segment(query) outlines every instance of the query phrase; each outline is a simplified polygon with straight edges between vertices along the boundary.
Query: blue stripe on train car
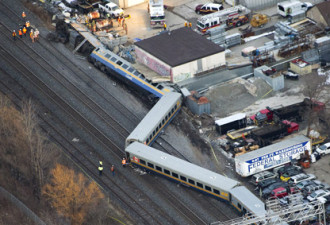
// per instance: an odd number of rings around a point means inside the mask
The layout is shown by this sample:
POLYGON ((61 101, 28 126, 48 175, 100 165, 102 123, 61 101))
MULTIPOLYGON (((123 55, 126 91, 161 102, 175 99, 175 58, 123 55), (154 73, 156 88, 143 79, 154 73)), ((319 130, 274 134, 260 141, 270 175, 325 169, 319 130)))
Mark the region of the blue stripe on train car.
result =
POLYGON ((127 80, 131 81, 132 82, 149 92, 160 98, 165 94, 162 91, 148 83, 148 85, 135 78, 135 76, 133 76, 125 72, 125 70, 120 66, 119 65, 116 67, 111 63, 101 57, 100 57, 96 54, 92 52, 91 54, 91 58, 92 57, 108 67, 109 68, 120 75, 127 80))
POLYGON ((161 176, 166 178, 177 183, 180 183, 189 188, 191 188, 200 192, 207 195, 224 202, 229 203, 229 200, 221 197, 216 196, 218 195, 207 193, 209 192, 205 191, 193 186, 190 184, 186 182, 187 183, 184 183, 178 179, 173 178, 172 176, 166 175, 162 172, 160 172, 154 169, 149 169, 149 168, 137 163, 132 160, 131 159, 131 163, 135 163, 133 164, 140 168, 146 169, 146 170, 158 175, 162 175, 161 176))

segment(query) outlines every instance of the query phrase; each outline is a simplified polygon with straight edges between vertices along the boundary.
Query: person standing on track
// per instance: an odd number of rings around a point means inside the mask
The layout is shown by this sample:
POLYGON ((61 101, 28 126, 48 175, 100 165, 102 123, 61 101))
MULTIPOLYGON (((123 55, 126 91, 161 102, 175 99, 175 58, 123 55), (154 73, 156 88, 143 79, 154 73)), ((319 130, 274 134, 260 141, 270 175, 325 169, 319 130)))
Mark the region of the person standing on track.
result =
POLYGON ((24 36, 26 37, 27 30, 25 26, 24 26, 22 31, 23 31, 24 36))
POLYGON ((30 32, 30 37, 33 43, 34 43, 34 32, 32 28, 30 32))
POLYGON ((113 164, 110 169, 112 173, 113 176, 115 176, 115 168, 113 164))
POLYGON ((99 163, 98 172, 99 170, 99 175, 102 176, 103 168, 103 164, 101 160, 99 163))
POLYGON ((22 38, 23 34, 22 30, 20 29, 18 32, 20 38, 22 38))
POLYGON ((15 30, 13 30, 12 35, 15 42, 16 38, 17 35, 15 30))
POLYGON ((24 11, 23 10, 22 15, 23 19, 27 18, 26 17, 26 15, 24 11))
POLYGON ((39 32, 37 28, 34 33, 35 42, 36 41, 40 40, 39 39, 39 32))
POLYGON ((126 158, 123 158, 122 161, 122 166, 125 167, 126 167, 126 158))

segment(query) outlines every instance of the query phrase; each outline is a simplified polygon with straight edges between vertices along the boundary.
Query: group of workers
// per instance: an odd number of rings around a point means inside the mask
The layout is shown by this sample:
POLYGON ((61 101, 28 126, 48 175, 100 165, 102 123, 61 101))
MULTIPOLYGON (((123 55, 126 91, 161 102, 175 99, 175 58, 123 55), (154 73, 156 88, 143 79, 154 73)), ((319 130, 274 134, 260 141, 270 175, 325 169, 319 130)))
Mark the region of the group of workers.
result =
MULTIPOLYGON (((99 175, 102 176, 103 170, 103 162, 101 161, 99 161, 98 172, 99 170, 99 175)), ((126 166, 128 163, 127 159, 124 157, 123 156, 122 162, 122 166, 125 167, 126 167, 126 166)), ((113 164, 110 168, 110 170, 113 176, 115 176, 115 168, 113 164)))
MULTIPOLYGON (((29 21, 26 21, 22 28, 21 27, 18 31, 18 35, 21 39, 22 38, 24 34, 24 37, 26 37, 26 35, 28 32, 32 41, 33 42, 34 42, 39 39, 39 33, 38 29, 35 29, 35 30, 31 28, 31 25, 29 21)), ((17 35, 16 30, 13 30, 12 35, 14 40, 16 40, 17 35)), ((22 17, 25 21, 26 17, 26 13, 24 12, 22 12, 22 17)))
MULTIPOLYGON (((185 20, 184 26, 187 27, 192 28, 192 24, 190 21, 189 23, 186 21, 185 20)), ((167 26, 165 22, 163 25, 164 30, 168 29, 167 28, 167 26)))
POLYGON ((187 27, 191 28, 192 27, 192 23, 190 21, 189 23, 186 21, 185 20, 184 26, 187 27))

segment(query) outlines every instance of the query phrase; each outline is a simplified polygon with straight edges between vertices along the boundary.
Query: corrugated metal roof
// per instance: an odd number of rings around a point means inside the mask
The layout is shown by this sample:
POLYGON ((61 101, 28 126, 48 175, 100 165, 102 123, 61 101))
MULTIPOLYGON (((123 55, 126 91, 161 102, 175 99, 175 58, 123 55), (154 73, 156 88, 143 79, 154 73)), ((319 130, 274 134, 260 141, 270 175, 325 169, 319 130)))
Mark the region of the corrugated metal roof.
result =
POLYGON ((265 216, 266 212, 264 203, 252 193, 245 187, 244 186, 240 186, 232 189, 231 192, 232 196, 242 203, 246 209, 247 209, 252 213, 260 217, 265 216))
POLYGON ((185 27, 170 31, 167 31, 160 34, 144 40, 135 43, 135 45, 157 58, 167 64, 173 67, 198 59, 218 53, 223 51, 225 49, 215 44, 201 35, 196 33, 192 29, 185 27))
POLYGON ((279 150, 290 147, 297 144, 308 141, 310 141, 310 139, 303 135, 300 135, 295 137, 281 141, 281 142, 270 145, 251 152, 246 153, 242 155, 235 157, 235 161, 241 161, 241 162, 253 159, 257 157, 260 157, 279 150))
POLYGON ((159 166, 186 176, 194 179, 204 184, 210 185, 212 187, 217 187, 222 190, 228 192, 235 186, 239 185, 238 181, 231 179, 191 163, 168 154, 155 149, 140 143, 134 142, 127 147, 124 151, 128 152, 137 157, 140 157, 148 161, 153 162, 159 166))
POLYGON ((155 128, 160 122, 163 117, 163 116, 167 115, 169 109, 170 110, 174 106, 181 97, 181 94, 174 92, 169 92, 164 95, 148 113, 137 126, 128 137, 127 139, 129 139, 133 138, 140 141, 145 140, 149 137, 149 133, 155 129, 155 128))

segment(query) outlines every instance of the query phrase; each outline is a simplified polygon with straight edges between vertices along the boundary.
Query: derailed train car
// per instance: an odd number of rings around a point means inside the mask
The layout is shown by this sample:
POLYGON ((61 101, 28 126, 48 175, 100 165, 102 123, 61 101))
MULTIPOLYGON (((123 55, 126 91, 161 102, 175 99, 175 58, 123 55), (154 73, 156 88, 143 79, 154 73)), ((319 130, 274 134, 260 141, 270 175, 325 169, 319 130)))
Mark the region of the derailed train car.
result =
POLYGON ((147 79, 144 75, 137 71, 130 63, 114 53, 104 48, 97 48, 88 56, 88 61, 92 63, 96 67, 105 73, 110 76, 114 76, 118 79, 124 82, 138 90, 144 92, 148 92, 152 94, 157 97, 161 98, 165 93, 173 91, 173 89, 169 86, 165 86, 164 84, 156 83, 152 83, 152 81, 147 79))
POLYGON ((137 142, 134 142, 125 149, 127 156, 133 165, 152 172, 167 178, 171 180, 185 185, 198 191, 226 202, 231 205, 242 214, 250 213, 250 215, 262 217, 266 214, 264 203, 253 194, 246 187, 240 186, 239 182, 216 173, 178 158, 145 145, 137 142))
POLYGON ((138 125, 126 139, 125 147, 132 143, 136 141, 148 145, 152 144, 153 142, 160 133, 163 128, 173 119, 180 109, 182 102, 182 98, 181 94, 173 92, 169 92, 164 95, 148 113, 138 125))

